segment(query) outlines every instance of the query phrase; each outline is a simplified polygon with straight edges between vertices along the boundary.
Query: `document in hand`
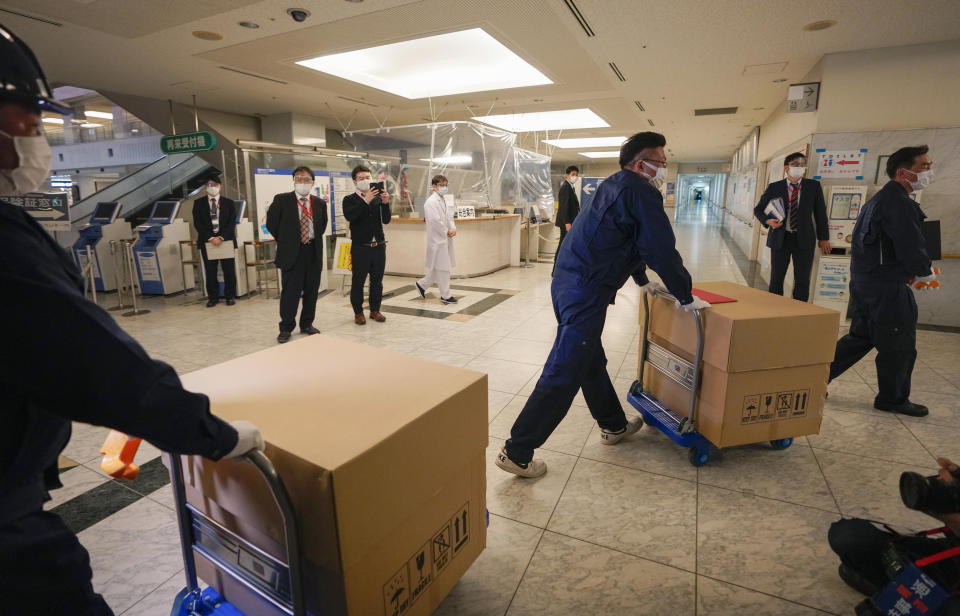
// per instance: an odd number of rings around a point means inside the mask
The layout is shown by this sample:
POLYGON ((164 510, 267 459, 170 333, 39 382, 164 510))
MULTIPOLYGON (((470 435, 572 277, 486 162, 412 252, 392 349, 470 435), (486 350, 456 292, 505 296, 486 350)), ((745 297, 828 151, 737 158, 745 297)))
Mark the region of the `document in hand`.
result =
POLYGON ((234 246, 232 241, 223 241, 219 246, 215 246, 210 242, 206 242, 205 247, 207 258, 209 260, 230 259, 234 258, 234 246))
POLYGON ((777 198, 770 201, 764 211, 764 213, 775 217, 780 221, 785 220, 785 209, 781 198, 777 198))

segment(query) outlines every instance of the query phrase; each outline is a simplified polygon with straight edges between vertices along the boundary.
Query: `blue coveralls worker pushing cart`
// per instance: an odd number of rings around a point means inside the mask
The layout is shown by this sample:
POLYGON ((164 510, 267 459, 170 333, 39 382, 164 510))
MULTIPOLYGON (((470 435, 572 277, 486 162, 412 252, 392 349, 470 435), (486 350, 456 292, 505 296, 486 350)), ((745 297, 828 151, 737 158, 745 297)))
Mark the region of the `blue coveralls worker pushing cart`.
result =
POLYGON ((579 214, 558 253, 551 291, 558 324, 557 336, 537 385, 511 429, 511 436, 497 458, 497 467, 523 477, 536 477, 546 473, 546 462, 533 459, 534 450, 543 445, 565 416, 578 390, 582 389, 591 414, 601 429, 601 443, 613 445, 640 429, 643 423, 639 415, 627 419, 605 367, 607 362, 601 340, 607 309, 626 280, 632 276, 637 284, 650 290, 668 290, 677 300, 678 306, 688 311, 709 307, 708 303, 692 295, 692 281, 676 249, 674 233, 663 207, 662 195, 651 183, 663 181, 666 169, 664 135, 644 131, 629 138, 620 148, 620 171, 603 181, 590 205, 579 214), (646 278, 645 265, 649 265, 664 281, 666 288, 646 278))

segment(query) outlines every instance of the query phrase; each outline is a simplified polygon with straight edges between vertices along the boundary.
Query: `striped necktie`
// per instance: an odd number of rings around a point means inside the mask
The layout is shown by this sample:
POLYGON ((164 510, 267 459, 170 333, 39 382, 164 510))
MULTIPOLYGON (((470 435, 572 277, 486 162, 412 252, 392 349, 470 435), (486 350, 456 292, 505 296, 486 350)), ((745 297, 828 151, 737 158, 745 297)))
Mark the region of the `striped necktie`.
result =
POLYGON ((789 230, 795 232, 798 230, 799 217, 798 198, 800 186, 798 182, 797 184, 788 184, 790 189, 789 202, 789 223, 788 221, 789 230))
POLYGON ((302 244, 306 244, 310 241, 309 226, 311 221, 307 198, 302 198, 300 201, 300 206, 302 210, 300 218, 300 238, 302 244))

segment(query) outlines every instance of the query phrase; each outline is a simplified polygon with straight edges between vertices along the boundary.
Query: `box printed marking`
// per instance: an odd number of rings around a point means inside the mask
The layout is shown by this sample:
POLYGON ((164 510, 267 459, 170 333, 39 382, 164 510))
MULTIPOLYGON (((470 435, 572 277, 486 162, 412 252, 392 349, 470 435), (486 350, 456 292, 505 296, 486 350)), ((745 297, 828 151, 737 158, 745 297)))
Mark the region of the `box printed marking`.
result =
POLYGON ((802 389, 746 395, 743 400, 741 424, 748 424, 787 419, 805 417, 810 395, 810 389, 802 389))

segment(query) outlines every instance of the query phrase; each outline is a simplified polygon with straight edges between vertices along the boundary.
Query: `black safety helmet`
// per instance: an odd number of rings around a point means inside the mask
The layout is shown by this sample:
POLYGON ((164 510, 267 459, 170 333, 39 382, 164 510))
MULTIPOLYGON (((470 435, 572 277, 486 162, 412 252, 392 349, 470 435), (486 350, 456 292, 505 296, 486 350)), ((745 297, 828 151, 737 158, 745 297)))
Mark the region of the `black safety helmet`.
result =
POLYGON ((48 111, 64 115, 73 115, 71 108, 53 98, 44 74, 35 56, 29 47, 5 26, 0 23, 0 101, 15 101, 38 106, 41 111, 48 111))

